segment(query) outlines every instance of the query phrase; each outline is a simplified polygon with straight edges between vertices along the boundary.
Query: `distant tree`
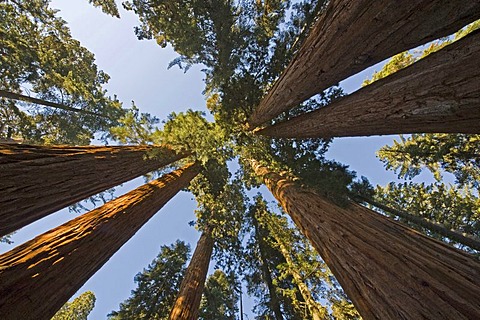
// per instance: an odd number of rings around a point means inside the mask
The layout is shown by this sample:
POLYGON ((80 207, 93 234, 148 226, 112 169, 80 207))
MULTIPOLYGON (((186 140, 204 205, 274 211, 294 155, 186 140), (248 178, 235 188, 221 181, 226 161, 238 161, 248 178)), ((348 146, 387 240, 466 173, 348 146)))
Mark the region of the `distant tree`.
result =
POLYGON ((398 172, 399 178, 407 178, 411 179, 420 174, 423 169, 428 169, 434 176, 437 181, 442 181, 442 173, 450 173, 454 175, 459 186, 470 186, 480 191, 480 135, 448 134, 415 134, 405 138, 401 136, 399 141, 395 140, 392 146, 384 146, 378 151, 378 155, 381 161, 385 163, 386 168, 398 172))
POLYGON ((182 241, 178 241, 169 246, 162 246, 159 254, 147 268, 135 276, 135 281, 137 284, 137 288, 132 290, 131 297, 120 304, 119 311, 112 311, 108 317, 110 320, 133 319, 146 319, 144 320, 156 319, 160 320, 167 319, 173 305, 186 269, 186 263, 189 257, 190 247, 182 241))
POLYGON ((109 79, 108 75, 98 69, 95 63, 94 55, 73 38, 65 21, 56 16, 56 11, 50 8, 48 0, 12 1, 0 2, 0 48, 1 54, 0 72, 3 76, 0 80, 0 90, 26 95, 56 104, 81 110, 86 112, 74 112, 63 109, 32 104, 4 98, 0 98, 0 139, 18 139, 31 142, 53 144, 88 144, 95 133, 105 132, 123 113, 120 102, 115 98, 108 97, 103 87, 109 79))
POLYGON ((199 318, 201 320, 235 320, 237 319, 236 315, 238 311, 237 302, 238 304, 238 294, 236 291, 236 284, 233 276, 228 276, 221 270, 217 269, 207 279, 203 293, 200 307, 199 318))
POLYGON ((55 314, 51 320, 87 320, 88 316, 93 309, 95 304, 96 299, 94 293, 89 291, 83 293, 72 301, 73 302, 68 302, 55 314))

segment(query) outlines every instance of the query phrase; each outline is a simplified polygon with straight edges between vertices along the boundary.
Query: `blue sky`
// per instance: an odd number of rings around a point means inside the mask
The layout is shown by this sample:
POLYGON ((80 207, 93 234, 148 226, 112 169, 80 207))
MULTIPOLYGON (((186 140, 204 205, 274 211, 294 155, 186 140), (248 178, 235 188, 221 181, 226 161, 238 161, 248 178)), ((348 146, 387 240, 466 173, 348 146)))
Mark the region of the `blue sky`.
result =
MULTIPOLYGON (((127 108, 133 99, 141 111, 150 113, 162 119, 173 111, 179 112, 190 109, 206 111, 204 98, 202 92, 204 87, 203 76, 198 66, 192 68, 186 73, 175 67, 167 71, 168 63, 177 56, 170 48, 162 49, 153 41, 138 41, 132 30, 137 23, 136 16, 120 7, 121 19, 113 18, 90 6, 86 0, 70 0, 66 1, 54 0, 50 6, 60 9, 59 15, 69 23, 73 37, 77 39, 95 55, 97 65, 112 77, 107 87, 111 95, 116 94, 127 108)), ((105 319, 109 312, 118 308, 118 304, 128 297, 134 286, 133 277, 156 257, 161 245, 168 244, 180 239, 190 243, 193 250, 200 235, 187 223, 194 219, 195 203, 192 199, 192 195, 182 192, 172 200, 111 258, 109 262, 80 289, 79 293, 89 290, 94 291, 97 298, 96 306, 89 319, 105 319)), ((384 171, 382 163, 374 156, 379 147, 392 142, 393 136, 385 137, 343 138, 335 140, 327 156, 348 165, 359 174, 367 176, 373 184, 385 184, 395 179, 395 174, 384 171)), ((17 245, 74 217, 73 213, 63 210, 19 231, 13 239, 17 245)), ((356 90, 364 79, 370 76, 374 71, 381 68, 377 65, 345 81, 341 85, 348 92, 356 90)), ((143 177, 125 184, 118 190, 118 194, 123 194, 143 183, 143 177)), ((13 247, 2 244, 0 250, 5 251, 13 247)))

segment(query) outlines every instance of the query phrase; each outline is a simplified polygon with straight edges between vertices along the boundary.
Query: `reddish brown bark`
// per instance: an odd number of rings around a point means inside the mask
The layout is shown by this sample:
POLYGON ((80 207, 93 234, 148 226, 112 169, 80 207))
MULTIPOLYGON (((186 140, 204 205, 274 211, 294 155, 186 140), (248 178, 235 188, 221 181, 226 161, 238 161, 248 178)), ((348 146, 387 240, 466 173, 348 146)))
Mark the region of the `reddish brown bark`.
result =
POLYGON ((263 178, 267 186, 305 236, 309 239, 335 275, 347 294, 352 300, 364 319, 480 319, 480 262, 464 253, 423 235, 357 204, 352 203, 346 208, 341 208, 314 192, 299 186, 253 161, 252 164, 257 174, 263 178))
POLYGON ((422 133, 480 133, 480 31, 477 31, 402 70, 363 88, 356 92, 335 102, 324 108, 298 116, 285 122, 257 131, 262 135, 293 138, 361 136, 391 134, 422 133))
POLYGON ((204 286, 213 249, 214 243, 210 230, 205 230, 199 240, 196 248, 186 272, 185 276, 180 287, 179 293, 173 306, 169 318, 171 320, 194 320, 198 318, 199 309, 204 286))
POLYGON ((165 204, 179 191, 188 185, 189 181, 199 172, 198 165, 188 165, 140 187, 104 205, 43 234, 16 248, 0 256, 0 313, 2 320, 33 320, 50 319, 63 304, 127 241, 165 204))
POLYGON ((116 146, 108 147, 86 146, 79 147, 67 146, 55 146, 51 147, 14 144, 0 144, 0 223, 0 236, 7 234, 58 210, 73 204, 88 197, 152 171, 182 158, 183 156, 166 147, 138 146, 116 146))
POLYGON ((318 20, 297 54, 248 120, 249 125, 252 129, 270 120, 282 112, 294 107, 306 99, 355 74, 374 64, 405 50, 413 48, 432 40, 452 34, 465 25, 480 18, 480 4, 478 0, 473 1, 405 0, 400 2, 396 0, 373 1, 363 0, 332 0, 318 20))

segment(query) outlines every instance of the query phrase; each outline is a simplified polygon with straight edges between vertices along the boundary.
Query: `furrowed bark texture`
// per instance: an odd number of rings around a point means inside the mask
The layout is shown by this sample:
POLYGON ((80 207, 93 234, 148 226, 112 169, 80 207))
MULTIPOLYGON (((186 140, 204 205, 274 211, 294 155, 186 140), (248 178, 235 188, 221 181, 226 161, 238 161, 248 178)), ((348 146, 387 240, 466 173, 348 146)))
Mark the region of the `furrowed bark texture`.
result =
POLYGON ((258 134, 277 137, 299 138, 360 136, 413 133, 480 133, 480 29, 441 50, 422 59, 410 66, 361 89, 354 93, 334 102, 329 106, 299 116, 282 123, 259 130, 258 134))
POLYGON ((180 190, 188 185, 189 181, 199 172, 198 165, 188 165, 140 187, 112 201, 97 209, 93 210, 41 235, 18 247, 0 256, 0 313, 2 320, 35 320, 50 319, 63 304, 99 269, 108 261, 113 254, 139 230, 141 226, 145 223, 180 190))
POLYGON ((410 49, 455 32, 467 24, 480 18, 480 0, 469 1, 455 0, 450 1, 430 0, 406 0, 400 2, 396 0, 373 1, 361 0, 332 0, 323 14, 319 18, 297 54, 256 109, 248 121, 250 128, 254 128, 272 119, 282 112, 294 107, 306 99, 355 74, 374 64, 405 50, 410 49))
POLYGON ((184 278, 180 287, 179 293, 176 300, 169 317, 170 320, 194 320, 198 318, 199 309, 202 295, 205 283, 213 249, 214 241, 211 235, 211 231, 208 230, 203 233, 198 242, 194 253, 192 257, 184 278))
POLYGON ((105 147, 87 146, 83 147, 63 146, 50 147, 15 144, 0 144, 0 236, 5 235, 63 208, 98 193, 169 164, 184 157, 165 147, 139 146, 121 146, 105 147))
POLYGON ((480 262, 464 253, 423 235, 353 202, 346 208, 338 207, 314 192, 308 190, 252 161, 252 165, 257 175, 261 176, 272 193, 302 232, 311 242, 330 268, 364 319, 480 319, 480 262))

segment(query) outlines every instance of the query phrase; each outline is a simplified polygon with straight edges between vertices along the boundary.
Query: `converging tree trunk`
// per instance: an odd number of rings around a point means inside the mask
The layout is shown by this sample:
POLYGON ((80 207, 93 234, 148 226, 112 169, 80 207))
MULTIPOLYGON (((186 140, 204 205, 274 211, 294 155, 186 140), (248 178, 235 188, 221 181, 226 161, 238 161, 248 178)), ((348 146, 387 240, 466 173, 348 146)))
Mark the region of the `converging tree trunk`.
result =
POLYGON ((479 30, 422 59, 410 66, 363 88, 352 94, 334 102, 330 105, 258 131, 259 134, 277 137, 295 138, 361 136, 412 133, 480 133, 480 51, 480 30, 479 30))
POLYGON ((168 147, 136 146, 114 146, 110 147, 96 146, 84 146, 80 147, 68 146, 39 146, 15 144, 0 144, 0 221, 0 236, 5 235, 63 208, 110 188, 157 169, 180 159, 186 156, 177 154, 168 147))
POLYGON ((469 23, 480 18, 480 1, 470 1, 408 0, 399 2, 395 0, 374 1, 362 0, 331 0, 326 11, 321 15, 297 54, 248 120, 249 128, 254 128, 272 119, 282 112, 294 107, 306 99, 371 66, 402 51, 413 48, 444 36, 450 35, 469 23))
POLYGON ((352 203, 346 208, 339 207, 318 194, 262 166, 257 161, 251 161, 256 174, 262 178, 269 189, 302 232, 311 242, 330 268, 364 319, 480 319, 480 262, 472 257, 447 245, 423 235, 357 204, 352 203))
POLYGON ((50 319, 56 312, 97 270, 101 268, 120 247, 126 242, 161 208, 179 191, 186 186, 199 171, 199 165, 190 165, 174 171, 136 189, 100 207, 74 219, 31 240, 0 256, 0 312, 3 320, 33 320, 50 319))
POLYGON ((199 309, 204 286, 212 253, 213 252, 214 240, 211 234, 211 229, 207 228, 202 234, 186 271, 185 276, 180 287, 179 293, 170 314, 169 319, 172 320, 193 320, 198 318, 199 309))
POLYGON ((79 109, 60 104, 43 100, 36 98, 16 93, 3 90, 0 89, 0 97, 2 97, 10 99, 23 101, 27 102, 41 105, 60 109, 68 111, 80 113, 87 114, 99 117, 106 117, 106 116, 93 112, 87 110, 79 109))

